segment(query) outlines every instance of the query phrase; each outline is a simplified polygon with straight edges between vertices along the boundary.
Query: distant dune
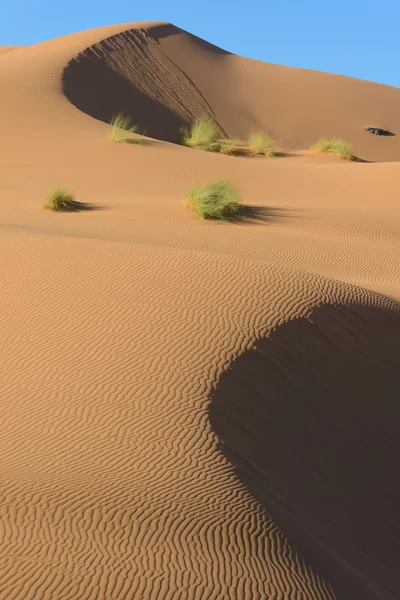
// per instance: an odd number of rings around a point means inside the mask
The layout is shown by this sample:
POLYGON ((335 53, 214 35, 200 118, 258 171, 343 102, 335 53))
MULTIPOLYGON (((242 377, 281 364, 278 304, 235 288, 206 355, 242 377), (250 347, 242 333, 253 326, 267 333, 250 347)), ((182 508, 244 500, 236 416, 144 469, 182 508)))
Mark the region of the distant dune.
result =
POLYGON ((268 130, 285 148, 306 149, 322 136, 343 138, 353 142, 358 156, 373 161, 400 160, 400 118, 398 108, 400 101, 400 89, 341 76, 263 63, 230 54, 172 25, 164 24, 149 28, 130 29, 109 37, 86 49, 70 62, 64 72, 63 80, 66 95, 78 108, 99 119, 108 122, 113 113, 123 110, 142 124, 150 136, 171 141, 179 139, 179 128, 201 114, 213 117, 231 137, 246 136, 250 130, 268 130), (399 134, 395 137, 383 140, 365 131, 366 127, 378 127, 399 134))
POLYGON ((400 598, 398 523, 400 514, 398 419, 400 279, 400 90, 355 79, 267 64, 235 56, 165 22, 116 25, 75 34, 15 50, 0 48, 0 233, 2 300, 1 306, 0 389, 2 420, 0 479, 0 600, 393 600, 400 598), (229 136, 245 136, 254 130, 265 130, 276 138, 280 152, 275 158, 229 156, 187 148, 181 144, 181 127, 204 114, 215 120, 229 136), (185 198, 193 184, 227 178, 239 187, 243 218, 233 222, 203 222, 188 211, 185 198), (144 128, 146 145, 118 144, 108 140, 108 119, 121 109, 144 128), (57 186, 66 186, 88 210, 57 214, 41 210, 49 192, 57 186), (352 143, 359 161, 345 161, 308 149, 322 135, 340 137, 352 143), (377 136, 363 130, 370 126, 390 130, 395 136, 377 136))

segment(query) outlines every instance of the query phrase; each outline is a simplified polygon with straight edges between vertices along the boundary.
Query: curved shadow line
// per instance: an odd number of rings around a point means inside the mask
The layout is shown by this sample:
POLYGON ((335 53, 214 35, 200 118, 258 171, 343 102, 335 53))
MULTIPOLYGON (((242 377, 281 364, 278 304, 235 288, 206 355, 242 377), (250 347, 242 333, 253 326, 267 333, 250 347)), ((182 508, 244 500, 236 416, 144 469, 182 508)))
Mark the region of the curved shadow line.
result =
POLYGON ((400 437, 398 432, 400 420, 400 307, 388 299, 381 299, 387 309, 364 306, 323 306, 314 310, 309 319, 296 319, 276 330, 269 339, 258 341, 255 347, 238 358, 220 379, 210 405, 210 422, 222 442, 221 449, 253 496, 262 504, 295 546, 343 598, 361 598, 365 600, 393 600, 400 597, 400 437))

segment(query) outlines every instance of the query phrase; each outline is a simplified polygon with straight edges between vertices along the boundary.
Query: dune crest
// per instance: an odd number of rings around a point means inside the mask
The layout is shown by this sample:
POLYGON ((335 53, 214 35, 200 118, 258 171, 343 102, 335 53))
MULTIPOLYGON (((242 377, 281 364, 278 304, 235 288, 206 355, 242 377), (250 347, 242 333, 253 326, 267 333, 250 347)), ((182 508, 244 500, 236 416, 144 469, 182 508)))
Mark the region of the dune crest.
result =
POLYGON ((81 52, 70 61, 63 74, 63 89, 70 101, 81 110, 108 123, 113 113, 123 111, 140 123, 150 136, 174 142, 180 141, 180 127, 200 116, 215 118, 221 128, 234 138, 247 136, 251 131, 266 130, 285 148, 307 149, 321 137, 340 137, 354 144, 357 157, 371 161, 400 160, 400 119, 397 108, 400 101, 400 89, 347 77, 259 62, 234 55, 208 43, 172 25, 163 23, 128 29, 104 39, 81 52), (376 127, 395 132, 393 137, 382 139, 368 133, 367 128, 376 127))
POLYGON ((191 80, 167 55, 160 46, 158 35, 175 35, 182 31, 172 26, 161 25, 150 29, 132 29, 103 40, 82 52, 68 64, 63 73, 63 90, 67 98, 81 110, 101 120, 109 122, 112 115, 121 112, 132 116, 135 122, 141 124, 148 136, 176 142, 181 140, 181 129, 201 117, 215 119, 212 109, 191 80))

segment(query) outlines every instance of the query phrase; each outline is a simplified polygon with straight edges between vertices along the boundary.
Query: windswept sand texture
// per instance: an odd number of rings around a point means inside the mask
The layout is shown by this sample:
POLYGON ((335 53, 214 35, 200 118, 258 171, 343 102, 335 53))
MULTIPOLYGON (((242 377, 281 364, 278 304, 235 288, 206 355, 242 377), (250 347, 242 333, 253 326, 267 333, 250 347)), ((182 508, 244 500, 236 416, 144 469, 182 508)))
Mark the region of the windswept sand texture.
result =
POLYGON ((1 305, 0 392, 2 412, 1 465, 0 598, 6 600, 266 600, 392 600, 400 597, 399 448, 396 432, 399 420, 400 178, 400 90, 341 77, 259 63, 228 54, 166 23, 144 23, 115 26, 76 34, 4 54, 0 59, 0 227, 2 299, 1 305), (285 155, 276 159, 238 158, 206 153, 169 143, 183 123, 202 113, 213 116, 229 134, 243 135, 256 126, 277 136, 285 155), (229 177, 240 187, 247 217, 237 223, 201 223, 187 210, 183 198, 193 183, 229 177), (113 112, 130 108, 132 117, 147 128, 148 145, 113 144, 107 140, 107 121, 113 112), (358 157, 387 163, 344 163, 304 149, 321 134, 341 136, 354 144, 358 157), (94 210, 71 214, 49 214, 40 208, 52 188, 63 184, 94 210), (393 138, 379 138, 363 131, 364 126, 379 126, 398 134, 393 138))
POLYGON ((222 376, 211 409, 211 420, 224 442, 224 452, 235 465, 254 496, 267 505, 289 536, 335 584, 342 597, 349 597, 349 589, 355 598, 380 597, 384 588, 395 598, 399 591, 399 548, 400 524, 398 518, 400 500, 399 463, 400 452, 398 391, 400 387, 399 355, 400 311, 394 313, 376 308, 323 306, 315 309, 308 319, 297 319, 285 325, 237 359, 230 371, 222 376))

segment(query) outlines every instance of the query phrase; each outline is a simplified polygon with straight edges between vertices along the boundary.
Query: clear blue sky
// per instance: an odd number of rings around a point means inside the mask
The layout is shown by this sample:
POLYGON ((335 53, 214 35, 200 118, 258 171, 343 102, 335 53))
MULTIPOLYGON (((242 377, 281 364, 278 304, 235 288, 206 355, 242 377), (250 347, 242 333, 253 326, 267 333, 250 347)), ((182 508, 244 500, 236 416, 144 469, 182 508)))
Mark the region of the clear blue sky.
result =
POLYGON ((25 45, 81 30, 123 22, 146 20, 163 20, 168 21, 234 53, 265 61, 344 74, 400 87, 400 0, 145 0, 0 0, 0 45, 25 45))

